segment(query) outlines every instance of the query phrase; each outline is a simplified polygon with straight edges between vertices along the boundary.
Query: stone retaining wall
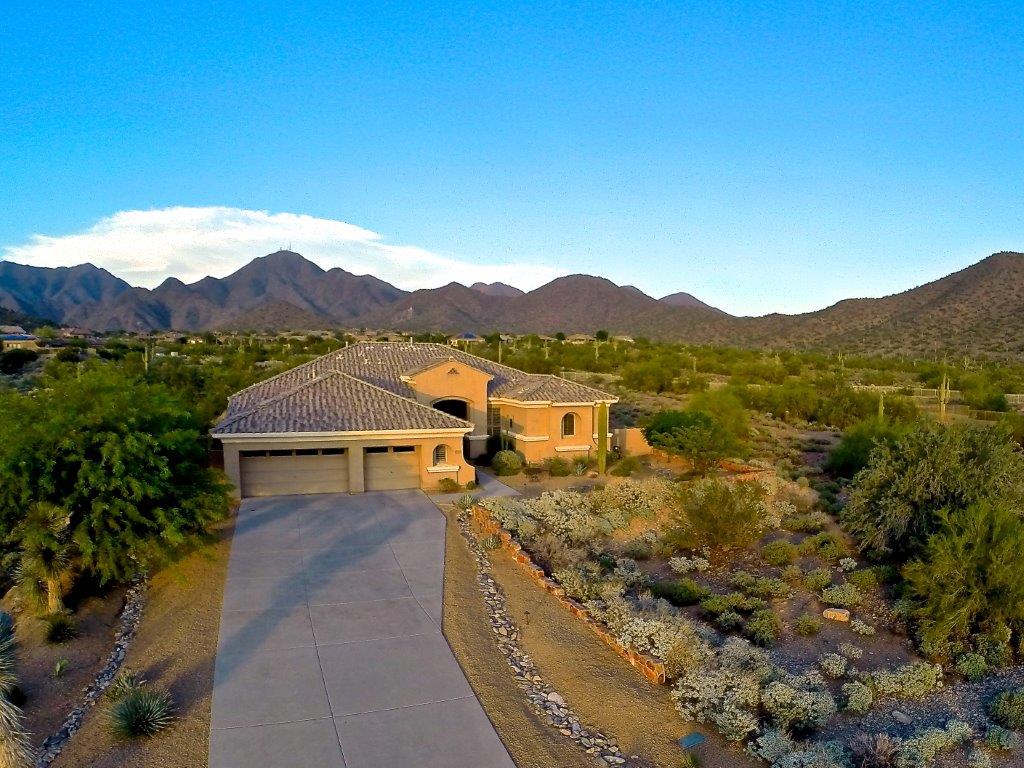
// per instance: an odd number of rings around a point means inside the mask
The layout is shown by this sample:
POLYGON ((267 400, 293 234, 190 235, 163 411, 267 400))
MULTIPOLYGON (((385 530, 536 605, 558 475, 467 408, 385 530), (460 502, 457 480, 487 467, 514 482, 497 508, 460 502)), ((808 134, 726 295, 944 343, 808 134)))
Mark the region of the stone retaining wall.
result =
POLYGON ((550 594, 568 611, 584 623, 613 650, 627 661, 649 681, 658 684, 666 684, 666 671, 664 663, 650 656, 639 653, 621 644, 607 629, 602 623, 594 619, 582 604, 566 595, 564 589, 555 581, 547 576, 542 568, 533 562, 530 557, 513 538, 510 532, 504 529, 488 510, 478 505, 474 505, 471 511, 474 522, 485 535, 497 536, 501 543, 501 548, 526 570, 533 579, 542 589, 550 594))

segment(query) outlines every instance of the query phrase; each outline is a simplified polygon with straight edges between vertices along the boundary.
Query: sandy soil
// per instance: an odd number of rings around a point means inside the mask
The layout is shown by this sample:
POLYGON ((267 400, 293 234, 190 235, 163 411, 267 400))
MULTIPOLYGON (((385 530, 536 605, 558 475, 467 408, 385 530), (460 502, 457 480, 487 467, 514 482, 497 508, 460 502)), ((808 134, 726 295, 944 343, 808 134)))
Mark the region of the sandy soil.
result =
MULTIPOLYGON (((75 610, 74 617, 79 635, 67 643, 55 645, 44 642, 46 624, 26 610, 16 613, 16 629, 19 647, 19 661, 17 670, 19 685, 26 697, 23 707, 26 728, 37 745, 55 731, 78 702, 83 688, 91 682, 109 654, 124 598, 124 589, 113 589, 99 597, 91 597, 76 605, 72 596, 66 603, 75 610), (55 668, 60 660, 66 660, 64 671, 55 677, 55 668)), ((9 607, 14 600, 13 593, 4 602, 9 607)))
POLYGON ((144 675, 151 684, 168 688, 178 707, 179 720, 165 732, 150 740, 120 742, 113 739, 106 730, 103 703, 89 714, 83 726, 53 765, 73 768, 200 768, 207 765, 212 684, 223 589, 230 543, 230 521, 215 532, 209 542, 185 555, 178 562, 154 574, 139 633, 129 651, 126 664, 144 675))

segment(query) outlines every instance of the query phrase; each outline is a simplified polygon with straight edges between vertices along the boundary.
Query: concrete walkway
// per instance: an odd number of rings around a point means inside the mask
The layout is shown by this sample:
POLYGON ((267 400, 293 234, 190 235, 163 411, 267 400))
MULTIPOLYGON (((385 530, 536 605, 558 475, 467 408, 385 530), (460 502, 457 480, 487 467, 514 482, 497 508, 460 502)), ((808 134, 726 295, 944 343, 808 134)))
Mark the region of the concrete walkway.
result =
POLYGON ((348 495, 292 496, 243 501, 236 525, 225 591, 215 675, 209 768, 515 768, 513 763, 468 684, 441 631, 445 518, 419 490, 348 495))

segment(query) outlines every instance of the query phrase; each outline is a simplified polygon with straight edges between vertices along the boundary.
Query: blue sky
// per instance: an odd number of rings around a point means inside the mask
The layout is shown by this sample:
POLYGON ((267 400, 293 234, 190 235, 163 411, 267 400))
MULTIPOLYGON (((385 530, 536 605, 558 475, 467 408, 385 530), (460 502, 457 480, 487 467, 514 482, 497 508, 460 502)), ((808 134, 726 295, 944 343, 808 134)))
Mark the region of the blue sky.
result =
POLYGON ((912 287, 1004 249, 1024 250, 1024 72, 1020 60, 1024 14, 1021 4, 811 3, 458 4, 454 3, 184 5, 174 9, 95 2, 74 7, 46 3, 0 7, 0 251, 12 259, 48 265, 92 260, 138 284, 152 284, 164 273, 225 272, 264 251, 259 237, 238 237, 233 250, 211 227, 262 227, 267 238, 293 238, 313 260, 376 272, 406 288, 493 277, 531 287, 561 272, 594 272, 658 296, 683 289, 734 313, 807 311, 852 295, 880 295, 912 287), (198 245, 181 226, 183 208, 213 209, 220 214, 200 217, 198 245), (343 248, 328 242, 339 230, 323 220, 362 228, 343 248))

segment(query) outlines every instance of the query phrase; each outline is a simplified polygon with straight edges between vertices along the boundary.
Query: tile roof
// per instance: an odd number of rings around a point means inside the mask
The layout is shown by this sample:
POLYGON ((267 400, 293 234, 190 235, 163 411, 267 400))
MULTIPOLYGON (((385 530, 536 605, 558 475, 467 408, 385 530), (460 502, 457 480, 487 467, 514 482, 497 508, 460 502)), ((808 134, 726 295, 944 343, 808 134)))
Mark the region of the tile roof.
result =
POLYGON ((267 434, 325 432, 363 432, 440 429, 472 429, 472 424, 409 399, 399 396, 338 371, 330 371, 259 403, 254 408, 227 417, 213 429, 213 434, 267 434))
MULTIPOLYGON (((230 398, 226 417, 214 430, 214 434, 241 416, 259 410, 269 414, 262 406, 273 406, 272 411, 278 415, 270 422, 271 426, 289 425, 284 402, 307 413, 303 419, 308 425, 319 419, 336 423, 367 423, 367 417, 358 413, 368 407, 365 401, 347 399, 343 393, 332 396, 330 402, 309 403, 313 397, 324 397, 322 388, 305 386, 335 373, 393 395, 431 413, 435 410, 416 403, 414 390, 401 377, 447 360, 457 360, 492 376, 487 384, 489 396, 526 401, 587 402, 616 399, 606 393, 571 381, 548 375, 526 373, 442 344, 399 342, 361 342, 329 353, 242 390, 230 398), (313 415, 312 408, 331 408, 346 413, 313 415)), ((410 423, 396 427, 369 427, 365 429, 413 429, 417 417, 410 415, 410 423)), ((276 431, 305 431, 294 427, 276 431)), ((307 431, 326 431, 325 426, 307 431)), ((330 388, 340 387, 333 379, 330 388)), ((347 389, 354 391, 354 386, 346 384, 347 389)))

